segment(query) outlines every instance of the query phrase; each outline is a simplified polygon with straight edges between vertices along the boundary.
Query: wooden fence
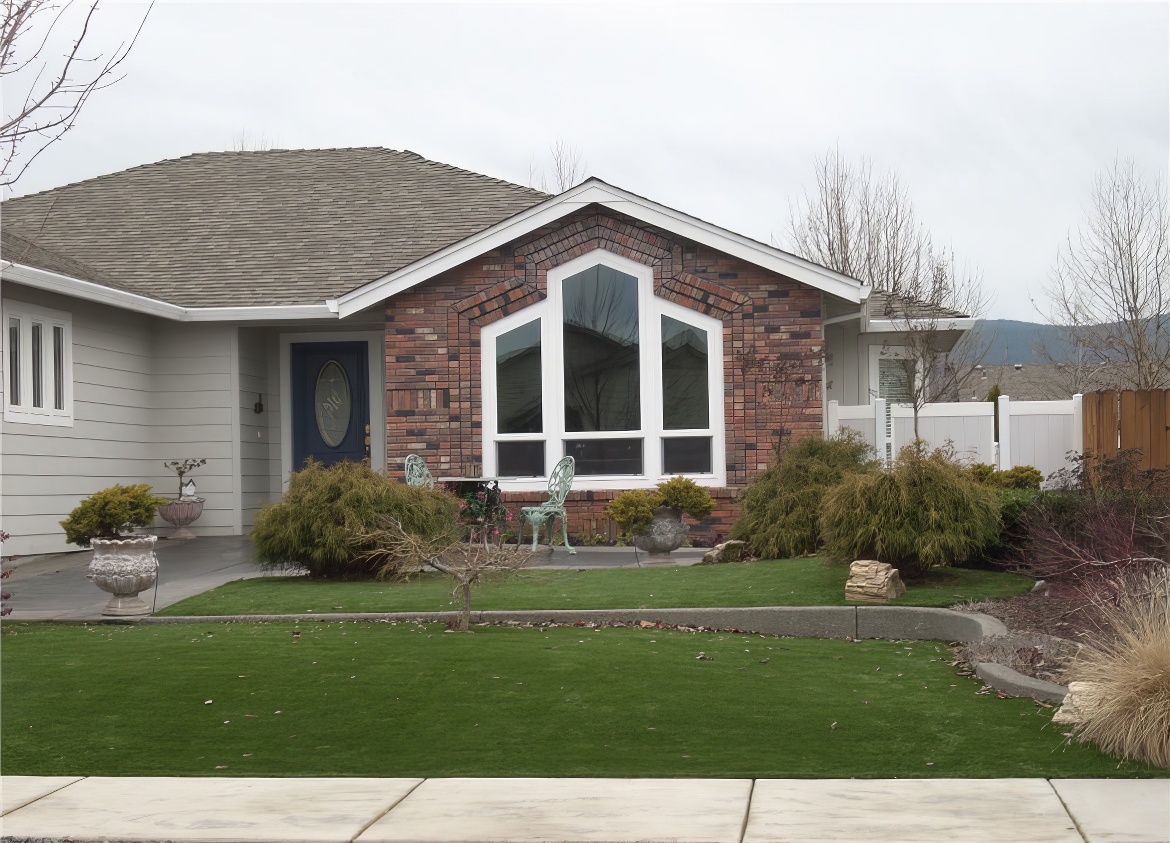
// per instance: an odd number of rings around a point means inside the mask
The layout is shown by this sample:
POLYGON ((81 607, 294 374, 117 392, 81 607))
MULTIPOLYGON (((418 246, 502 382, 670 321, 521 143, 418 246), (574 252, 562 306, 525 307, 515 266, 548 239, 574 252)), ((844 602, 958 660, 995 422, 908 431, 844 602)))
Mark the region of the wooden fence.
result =
POLYGON ((1142 453, 1140 467, 1145 469, 1170 467, 1170 390, 1105 390, 1083 395, 1083 444, 1085 451, 1101 458, 1110 458, 1122 450, 1139 449, 1142 453))

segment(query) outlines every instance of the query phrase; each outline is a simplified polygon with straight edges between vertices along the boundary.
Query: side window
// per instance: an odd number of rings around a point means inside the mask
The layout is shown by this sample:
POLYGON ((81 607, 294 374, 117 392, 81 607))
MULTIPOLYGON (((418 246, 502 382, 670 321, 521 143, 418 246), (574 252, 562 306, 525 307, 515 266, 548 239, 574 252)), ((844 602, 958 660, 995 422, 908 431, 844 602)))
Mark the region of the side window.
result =
POLYGON ((4 416, 6 422, 71 426, 73 422, 72 339, 70 314, 13 301, 3 301, 4 336, 5 397, 4 416))

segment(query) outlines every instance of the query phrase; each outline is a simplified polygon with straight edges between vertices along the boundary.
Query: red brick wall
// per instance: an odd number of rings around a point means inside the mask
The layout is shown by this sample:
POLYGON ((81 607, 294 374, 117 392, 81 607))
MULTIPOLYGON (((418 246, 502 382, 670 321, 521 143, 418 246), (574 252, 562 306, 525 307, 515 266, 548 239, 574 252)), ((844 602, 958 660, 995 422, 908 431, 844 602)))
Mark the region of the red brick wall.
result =
MULTIPOLYGON (((401 475, 404 458, 411 453, 423 455, 434 474, 463 473, 468 465, 481 460, 480 328, 544 298, 547 270, 600 247, 653 268, 655 294, 723 321, 727 489, 713 490, 719 505, 696 532, 703 536, 726 535, 735 516, 734 495, 767 464, 782 417, 795 438, 822 432, 822 403, 820 391, 821 297, 818 291, 725 254, 602 209, 589 208, 466 263, 392 299, 387 305, 385 355, 387 392, 386 447, 388 473, 401 475), (808 384, 781 410, 759 375, 773 361, 787 358, 808 384)), ((611 529, 603 509, 616 492, 573 491, 567 501, 570 533, 609 534, 611 529)), ((518 493, 506 496, 517 505, 542 502, 542 494, 518 493)))

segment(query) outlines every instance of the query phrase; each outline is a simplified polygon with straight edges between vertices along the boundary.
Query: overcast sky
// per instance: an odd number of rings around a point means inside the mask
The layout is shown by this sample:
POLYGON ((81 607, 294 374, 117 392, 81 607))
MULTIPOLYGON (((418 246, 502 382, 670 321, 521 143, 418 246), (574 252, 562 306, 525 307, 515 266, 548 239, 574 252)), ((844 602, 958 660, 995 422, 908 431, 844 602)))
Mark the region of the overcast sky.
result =
MULTIPOLYGON (((116 86, 93 95, 73 132, 38 158, 14 191, 20 195, 192 152, 230 149, 242 133, 281 148, 386 146, 521 183, 528 183, 531 164, 547 165, 548 147, 559 137, 581 150, 588 174, 751 237, 784 245, 790 205, 813 180, 813 161, 836 144, 847 158, 870 156, 877 171, 895 167, 935 237, 983 272, 995 317, 1039 320, 1028 296, 1038 297, 1061 240, 1080 222, 1093 176, 1117 156, 1132 157, 1145 172, 1164 175, 1170 155, 1170 8, 1165 4, 762 4, 742 5, 520 4, 161 3, 154 8, 116 86)), ((146 6, 108 3, 101 10, 95 45, 111 46, 134 29, 146 6)))

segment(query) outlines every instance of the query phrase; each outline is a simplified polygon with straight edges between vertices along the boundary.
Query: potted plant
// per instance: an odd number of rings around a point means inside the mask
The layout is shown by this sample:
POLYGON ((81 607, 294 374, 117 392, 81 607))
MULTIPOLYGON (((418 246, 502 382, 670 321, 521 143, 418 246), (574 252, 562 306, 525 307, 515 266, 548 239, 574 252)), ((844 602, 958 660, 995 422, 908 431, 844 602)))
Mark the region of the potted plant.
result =
POLYGON ((169 500, 159 506, 158 514, 166 521, 178 529, 170 538, 174 540, 185 540, 194 539, 195 535, 188 527, 202 514, 204 499, 195 495, 193 482, 184 478, 194 469, 205 465, 207 460, 203 458, 190 458, 185 460, 166 461, 163 465, 176 473, 179 481, 179 496, 169 500))
POLYGON ((698 520, 707 516, 714 507, 714 501, 707 490, 688 478, 676 477, 657 485, 657 491, 637 490, 623 492, 607 507, 607 512, 624 532, 632 536, 636 546, 662 561, 685 540, 687 526, 682 519, 683 513, 698 520))
POLYGON ((94 552, 89 568, 94 583, 112 596, 102 614, 110 616, 131 616, 149 613, 149 607, 137 594, 155 584, 157 573, 157 561, 154 551, 157 536, 150 535, 133 535, 133 528, 147 526, 152 522, 158 508, 166 500, 150 494, 150 485, 138 484, 129 486, 115 485, 92 495, 75 508, 61 524, 65 531, 67 541, 82 547, 92 547, 94 552))

